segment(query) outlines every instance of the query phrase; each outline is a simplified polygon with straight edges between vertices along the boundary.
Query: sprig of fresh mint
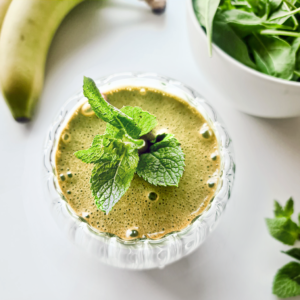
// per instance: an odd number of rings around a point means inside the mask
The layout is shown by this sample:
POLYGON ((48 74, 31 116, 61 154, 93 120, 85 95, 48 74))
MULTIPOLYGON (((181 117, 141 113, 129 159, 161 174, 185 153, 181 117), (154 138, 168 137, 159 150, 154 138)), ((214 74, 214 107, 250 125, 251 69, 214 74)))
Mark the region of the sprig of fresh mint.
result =
POLYGON ((94 81, 90 78, 84 77, 84 83, 83 88, 84 94, 96 115, 101 119, 107 123, 106 131, 104 135, 96 135, 89 149, 77 151, 74 155, 83 162, 95 164, 90 179, 92 194, 98 208, 108 213, 126 192, 129 187, 135 173, 151 184, 165 186, 178 186, 179 182, 184 170, 184 154, 177 139, 172 134, 162 134, 157 136, 151 143, 152 145, 145 152, 145 148, 149 144, 142 137, 147 134, 157 126, 157 122, 156 117, 138 107, 127 106, 119 110, 106 101, 101 94, 94 81), (138 150, 143 148, 145 153, 139 156, 138 150))
MULTIPOLYGON (((291 197, 283 208, 276 200, 274 203, 275 208, 274 211, 275 218, 271 219, 266 219, 266 221, 270 234, 276 239, 280 241, 285 244, 291 245, 295 244, 296 240, 299 240, 300 232, 300 224, 298 225, 290 219, 294 212, 294 203, 291 197)), ((286 298, 295 296, 300 295, 300 263, 294 262, 290 262, 278 270, 274 278, 273 285, 273 294, 274 294, 282 298, 286 298)), ((299 261, 300 261, 300 248, 293 248, 287 251, 281 251, 290 256, 299 261)), ((299 220, 300 215, 299 213, 298 218, 299 220)))
POLYGON ((271 219, 267 217, 266 221, 270 234, 276 239, 287 245, 294 245, 295 241, 299 239, 300 229, 296 223, 292 221, 291 217, 294 211, 293 206, 293 200, 291 197, 287 202, 284 208, 276 201, 273 202, 275 207, 274 212, 275 218, 271 219))

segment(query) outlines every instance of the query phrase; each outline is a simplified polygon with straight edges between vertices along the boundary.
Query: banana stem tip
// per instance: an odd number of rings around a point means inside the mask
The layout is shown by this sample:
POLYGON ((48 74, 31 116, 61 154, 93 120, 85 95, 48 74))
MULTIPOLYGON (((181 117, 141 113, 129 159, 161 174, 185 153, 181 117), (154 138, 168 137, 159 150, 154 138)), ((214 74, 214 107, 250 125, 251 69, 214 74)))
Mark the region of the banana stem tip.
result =
POLYGON ((30 122, 31 119, 26 117, 19 117, 14 119, 19 123, 23 123, 22 124, 30 122))

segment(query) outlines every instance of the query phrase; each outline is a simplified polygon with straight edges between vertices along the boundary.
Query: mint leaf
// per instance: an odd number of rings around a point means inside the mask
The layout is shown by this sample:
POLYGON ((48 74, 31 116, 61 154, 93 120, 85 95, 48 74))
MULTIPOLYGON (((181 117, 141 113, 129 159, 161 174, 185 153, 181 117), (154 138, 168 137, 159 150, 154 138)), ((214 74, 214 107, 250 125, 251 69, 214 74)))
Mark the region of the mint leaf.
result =
POLYGON ((283 208, 275 199, 274 204, 274 208, 275 206, 274 213, 275 217, 285 217, 284 210, 283 212, 283 208))
POLYGON ((149 153, 146 153, 140 156, 140 160, 137 169, 137 174, 145 180, 154 185, 165 186, 178 186, 179 181, 182 176, 184 169, 185 164, 184 161, 185 157, 183 152, 177 139, 172 136, 174 135, 163 134, 156 137, 155 141, 159 141, 152 145, 149 149, 149 153))
POLYGON ((300 261, 300 248, 293 248, 287 251, 282 251, 282 253, 284 253, 300 261))
POLYGON ((91 189, 96 202, 97 207, 108 213, 112 208, 120 199, 125 193, 129 187, 137 167, 139 158, 136 146, 132 143, 127 143, 117 140, 113 142, 113 150, 115 154, 112 160, 104 160, 96 163, 91 176, 91 189))
POLYGON ((290 217, 291 217, 294 212, 294 202, 292 198, 290 198, 287 202, 284 208, 284 212, 285 216, 289 218, 290 217))
POLYGON ((290 198, 287 202, 284 208, 276 201, 274 201, 274 207, 275 207, 274 211, 275 217, 285 217, 290 218, 292 215, 294 211, 294 207, 293 209, 294 203, 292 198, 290 198))
POLYGON ((299 295, 300 295, 300 264, 295 262, 290 262, 279 270, 275 276, 273 283, 273 294, 277 295, 277 296, 282 298, 293 297, 299 295))
POLYGON ((299 229, 296 223, 294 223, 291 219, 284 217, 280 217, 273 219, 268 219, 267 217, 266 221, 270 234, 276 239, 287 245, 294 245, 295 241, 298 239, 299 233, 299 229))
POLYGON ((137 107, 126 106, 121 109, 121 111, 133 119, 137 125, 141 130, 140 136, 142 136, 148 133, 157 126, 157 121, 156 117, 148 112, 142 110, 141 108, 137 107))
POLYGON ((158 143, 162 141, 162 140, 167 141, 175 137, 174 136, 173 134, 168 134, 164 133, 164 134, 157 135, 154 140, 151 141, 152 144, 158 143))
POLYGON ((104 152, 104 147, 106 147, 110 144, 112 139, 110 139, 108 135, 96 135, 94 139, 90 148, 85 150, 81 150, 74 153, 75 156, 79 159, 86 163, 96 163, 103 156, 104 152))
POLYGON ((84 77, 84 83, 83 87, 84 95, 88 100, 88 101, 96 115, 101 119, 106 122, 119 129, 123 129, 128 135, 135 139, 139 138, 141 131, 142 130, 138 127, 133 119, 116 108, 108 103, 103 97, 100 92, 95 83, 91 78, 84 77))
MULTIPOLYGON (((138 107, 124 106, 126 107, 121 108, 121 111, 133 119, 136 125, 140 128, 141 132, 140 131, 139 137, 144 135, 148 133, 157 126, 157 122, 156 117, 138 107)), ((106 133, 110 134, 112 136, 116 136, 118 132, 117 128, 109 124, 107 124, 106 133)))

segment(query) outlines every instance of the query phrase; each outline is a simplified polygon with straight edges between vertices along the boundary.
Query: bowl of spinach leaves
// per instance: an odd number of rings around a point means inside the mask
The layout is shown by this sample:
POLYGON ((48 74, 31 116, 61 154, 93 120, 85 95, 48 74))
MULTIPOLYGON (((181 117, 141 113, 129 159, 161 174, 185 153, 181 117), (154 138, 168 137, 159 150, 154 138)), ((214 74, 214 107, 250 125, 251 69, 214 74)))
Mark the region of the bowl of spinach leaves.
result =
POLYGON ((300 0, 191 0, 187 0, 187 18, 189 35, 193 53, 198 64, 206 78, 216 89, 222 99, 229 102, 241 111, 257 116, 275 118, 291 117, 300 115, 300 0))

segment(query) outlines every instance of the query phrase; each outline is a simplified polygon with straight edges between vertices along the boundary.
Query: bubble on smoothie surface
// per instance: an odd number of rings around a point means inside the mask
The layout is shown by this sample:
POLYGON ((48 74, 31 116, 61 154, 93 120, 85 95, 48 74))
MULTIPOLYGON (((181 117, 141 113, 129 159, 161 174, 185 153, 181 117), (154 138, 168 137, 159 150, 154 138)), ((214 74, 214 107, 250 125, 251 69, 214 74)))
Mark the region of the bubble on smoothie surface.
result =
POLYGON ((208 181, 208 186, 211 188, 215 186, 215 182, 211 181, 209 183, 208 181))
POLYGON ((134 238, 138 237, 139 233, 137 229, 128 229, 126 233, 128 235, 126 236, 130 238, 134 238))
POLYGON ((71 136, 69 132, 68 131, 64 131, 62 134, 62 137, 61 138, 64 143, 68 143, 71 142, 71 136))
POLYGON ((216 161, 218 156, 218 152, 215 152, 211 154, 211 159, 214 161, 216 161))
POLYGON ((81 113, 82 114, 87 117, 95 116, 95 112, 92 109, 91 105, 87 102, 85 102, 82 106, 80 111, 81 113))
POLYGON ((137 106, 156 116, 158 123, 157 127, 153 130, 153 134, 167 133, 174 134, 180 143, 185 156, 186 167, 178 187, 168 186, 154 186, 135 175, 126 193, 107 215, 97 207, 90 188, 90 180, 93 164, 86 164, 75 157, 74 153, 79 150, 89 149, 96 134, 104 134, 106 127, 106 123, 95 116, 86 115, 82 113, 82 105, 77 109, 68 122, 62 134, 66 132, 73 137, 66 143, 61 136, 58 142, 58 148, 55 156, 56 172, 60 188, 66 200, 77 215, 83 218, 95 230, 112 234, 126 240, 131 240, 137 238, 145 238, 158 239, 169 233, 179 231, 186 227, 199 215, 205 210, 215 193, 219 178, 220 154, 213 160, 212 153, 218 153, 218 143, 213 131, 208 125, 203 116, 194 108, 181 99, 163 92, 145 87, 132 87, 130 92, 126 87, 111 91, 106 94, 111 104, 120 109, 124 106, 137 106), (212 135, 205 139, 199 131, 205 124, 212 135), (64 174, 65 180, 61 181, 60 174, 64 174), (213 187, 209 187, 210 181, 215 183, 213 187), (140 94, 142 89, 146 91, 145 95, 140 94), (129 234, 138 235, 135 237, 129 234), (157 195, 156 201, 154 196, 157 195))
POLYGON ((154 201, 158 199, 158 195, 154 192, 150 192, 148 195, 149 200, 154 201))
POLYGON ((146 89, 145 88, 141 88, 140 91, 141 96, 142 95, 146 95, 146 89))
POLYGON ((202 137, 207 139, 211 137, 212 135, 212 131, 206 122, 201 128, 200 131, 200 135, 201 133, 202 137))

